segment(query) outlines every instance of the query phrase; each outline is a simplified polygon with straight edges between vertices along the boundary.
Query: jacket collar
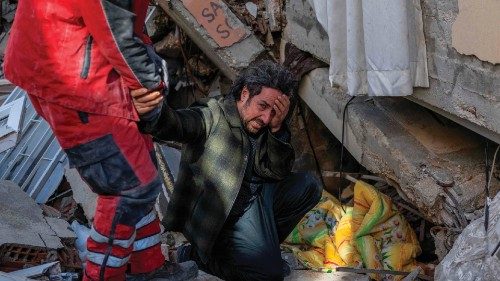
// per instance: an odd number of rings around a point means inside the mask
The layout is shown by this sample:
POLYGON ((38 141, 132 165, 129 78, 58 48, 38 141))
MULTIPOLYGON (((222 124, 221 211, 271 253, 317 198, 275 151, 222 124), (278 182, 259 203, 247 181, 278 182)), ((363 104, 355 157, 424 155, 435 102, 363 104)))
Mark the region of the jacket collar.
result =
POLYGON ((239 113, 237 109, 237 107, 235 99, 233 96, 227 96, 219 100, 219 102, 224 113, 231 127, 237 127, 241 128, 242 124, 239 113))

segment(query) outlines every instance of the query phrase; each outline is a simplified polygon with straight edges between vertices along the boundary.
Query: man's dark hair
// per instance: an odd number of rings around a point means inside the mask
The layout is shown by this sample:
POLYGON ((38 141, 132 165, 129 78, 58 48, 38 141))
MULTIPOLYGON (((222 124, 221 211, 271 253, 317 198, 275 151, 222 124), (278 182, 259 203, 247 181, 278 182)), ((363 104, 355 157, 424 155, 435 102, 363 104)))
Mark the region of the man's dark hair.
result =
POLYGON ((251 97, 260 94, 262 87, 266 87, 276 89, 280 91, 284 94, 292 98, 297 88, 297 82, 293 74, 284 67, 271 61, 266 60, 250 66, 241 73, 238 76, 230 88, 229 95, 234 96, 235 100, 239 100, 244 86, 246 86, 251 97))

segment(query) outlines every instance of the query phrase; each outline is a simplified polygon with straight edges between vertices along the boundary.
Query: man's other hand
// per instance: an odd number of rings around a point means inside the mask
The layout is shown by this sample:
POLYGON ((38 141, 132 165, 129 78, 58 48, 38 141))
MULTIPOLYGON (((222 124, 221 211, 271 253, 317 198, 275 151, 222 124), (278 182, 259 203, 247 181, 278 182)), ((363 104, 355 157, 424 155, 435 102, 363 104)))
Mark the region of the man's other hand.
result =
POLYGON ((162 103, 163 97, 160 91, 156 91, 148 92, 148 90, 144 88, 133 90, 130 91, 133 101, 133 103, 139 115, 145 114, 151 111, 156 107, 162 103))
POLYGON ((271 120, 270 125, 271 132, 275 133, 276 132, 281 128, 281 125, 288 113, 290 105, 290 100, 288 96, 282 94, 275 100, 275 104, 273 105, 273 109, 275 112, 275 114, 271 120))

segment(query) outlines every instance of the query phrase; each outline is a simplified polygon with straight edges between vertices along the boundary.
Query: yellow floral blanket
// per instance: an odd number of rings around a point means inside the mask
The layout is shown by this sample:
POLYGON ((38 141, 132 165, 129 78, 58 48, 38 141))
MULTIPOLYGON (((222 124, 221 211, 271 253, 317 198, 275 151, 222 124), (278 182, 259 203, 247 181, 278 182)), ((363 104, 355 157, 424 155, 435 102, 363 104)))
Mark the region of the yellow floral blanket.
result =
MULTIPOLYGON (((393 270, 410 272, 416 268, 415 258, 420 254, 421 250, 414 231, 392 203, 391 199, 363 181, 357 181, 354 187, 354 206, 343 208, 337 199, 325 191, 322 198, 316 207, 307 213, 285 241, 294 252, 299 260, 309 268, 329 272, 340 266, 360 268, 393 270)), ((381 280, 382 276, 373 273, 371 277, 376 280, 381 280)))

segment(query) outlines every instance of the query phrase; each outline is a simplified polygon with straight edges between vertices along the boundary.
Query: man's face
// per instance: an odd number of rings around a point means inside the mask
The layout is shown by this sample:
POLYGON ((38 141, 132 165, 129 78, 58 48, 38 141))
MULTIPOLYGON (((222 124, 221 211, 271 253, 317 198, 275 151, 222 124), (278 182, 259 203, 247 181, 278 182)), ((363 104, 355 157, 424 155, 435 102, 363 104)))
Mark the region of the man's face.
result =
POLYGON ((245 86, 242 91, 240 99, 237 103, 238 110, 244 127, 246 131, 252 134, 256 134, 268 125, 276 113, 273 107, 279 96, 283 94, 282 92, 276 89, 266 87, 262 87, 261 92, 251 98, 248 90, 245 86))

